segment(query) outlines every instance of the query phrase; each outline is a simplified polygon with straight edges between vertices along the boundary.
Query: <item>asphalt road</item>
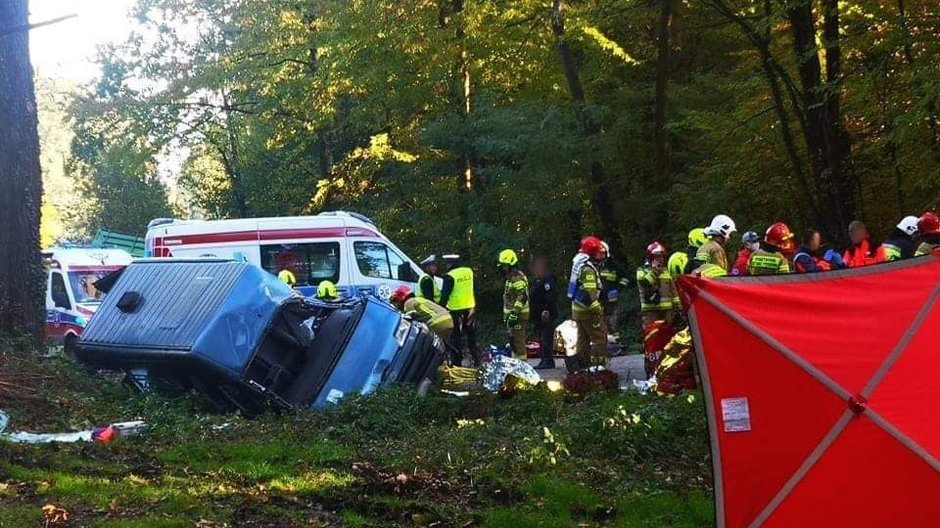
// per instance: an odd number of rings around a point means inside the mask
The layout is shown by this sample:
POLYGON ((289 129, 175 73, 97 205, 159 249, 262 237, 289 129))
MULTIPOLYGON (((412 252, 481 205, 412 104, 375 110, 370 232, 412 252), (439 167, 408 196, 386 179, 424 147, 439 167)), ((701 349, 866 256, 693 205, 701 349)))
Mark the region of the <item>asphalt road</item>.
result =
MULTIPOLYGON (((629 385, 631 380, 642 379, 646 379, 643 363, 643 354, 634 354, 611 358, 609 368, 617 373, 620 377, 621 381, 621 385, 629 385)), ((564 367, 564 360, 561 358, 556 358, 555 363, 557 368, 550 370, 538 370, 539 374, 546 380, 563 380, 566 376, 566 371, 564 367)), ((528 361, 533 367, 540 362, 536 358, 528 361)))

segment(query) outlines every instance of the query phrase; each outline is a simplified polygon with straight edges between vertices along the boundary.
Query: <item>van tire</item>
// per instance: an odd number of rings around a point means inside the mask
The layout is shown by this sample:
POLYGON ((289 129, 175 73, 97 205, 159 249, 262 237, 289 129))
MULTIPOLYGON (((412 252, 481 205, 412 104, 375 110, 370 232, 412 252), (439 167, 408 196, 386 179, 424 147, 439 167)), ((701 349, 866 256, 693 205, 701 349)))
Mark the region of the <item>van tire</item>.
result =
POLYGON ((77 345, 79 339, 75 334, 70 334, 65 337, 63 348, 64 352, 67 357, 73 360, 78 360, 76 353, 77 345))

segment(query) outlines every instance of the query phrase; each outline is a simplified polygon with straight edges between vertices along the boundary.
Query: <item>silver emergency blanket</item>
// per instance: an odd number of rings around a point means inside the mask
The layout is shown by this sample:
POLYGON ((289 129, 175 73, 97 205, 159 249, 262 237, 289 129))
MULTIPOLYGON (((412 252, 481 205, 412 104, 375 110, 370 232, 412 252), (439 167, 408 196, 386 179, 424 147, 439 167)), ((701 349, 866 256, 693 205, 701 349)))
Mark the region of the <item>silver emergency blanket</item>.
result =
POLYGON ((505 356, 498 356, 492 361, 483 365, 481 372, 482 384, 485 389, 491 392, 499 392, 504 383, 508 377, 512 376, 532 385, 536 385, 542 381, 541 377, 535 369, 525 361, 505 356))

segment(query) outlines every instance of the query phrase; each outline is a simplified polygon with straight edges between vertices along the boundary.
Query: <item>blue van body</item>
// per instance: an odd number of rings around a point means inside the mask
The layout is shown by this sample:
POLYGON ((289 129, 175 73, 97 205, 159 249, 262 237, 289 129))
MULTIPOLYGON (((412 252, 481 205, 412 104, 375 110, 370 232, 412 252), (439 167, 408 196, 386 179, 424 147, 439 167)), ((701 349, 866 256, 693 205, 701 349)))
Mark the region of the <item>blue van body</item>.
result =
POLYGON ((327 303, 304 299, 272 275, 250 263, 215 259, 151 259, 135 261, 107 284, 108 294, 77 345, 77 358, 88 366, 126 371, 154 386, 198 390, 224 408, 234 407, 251 416, 273 406, 290 408, 300 406, 321 407, 351 394, 369 394, 385 383, 402 382, 428 385, 443 358, 443 345, 426 327, 403 318, 395 308, 371 296, 345 302, 327 303))

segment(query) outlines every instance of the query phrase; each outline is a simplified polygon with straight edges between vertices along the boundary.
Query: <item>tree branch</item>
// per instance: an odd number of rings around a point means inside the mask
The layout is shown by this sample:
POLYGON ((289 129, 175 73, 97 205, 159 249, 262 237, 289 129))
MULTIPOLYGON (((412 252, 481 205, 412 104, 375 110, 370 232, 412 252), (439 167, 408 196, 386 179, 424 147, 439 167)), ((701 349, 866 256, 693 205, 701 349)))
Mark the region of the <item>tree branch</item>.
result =
POLYGON ((26 24, 4 28, 0 28, 0 38, 2 38, 12 34, 55 24, 79 16, 75 13, 58 17, 48 20, 32 24, 26 24))

